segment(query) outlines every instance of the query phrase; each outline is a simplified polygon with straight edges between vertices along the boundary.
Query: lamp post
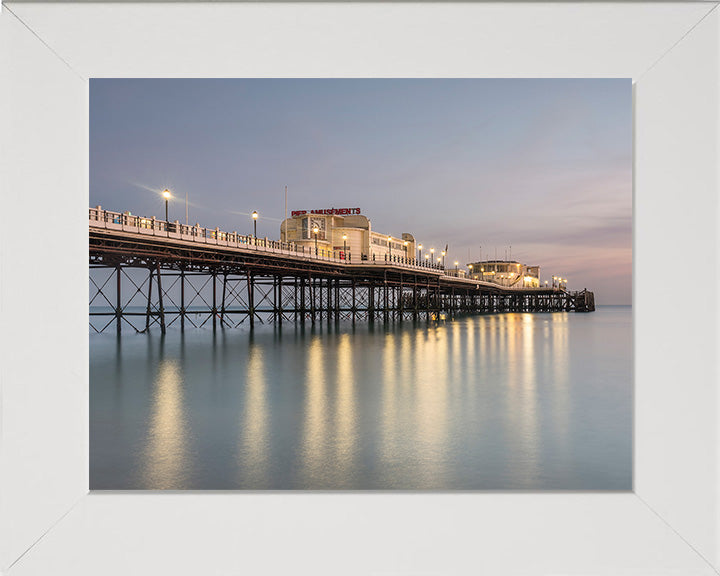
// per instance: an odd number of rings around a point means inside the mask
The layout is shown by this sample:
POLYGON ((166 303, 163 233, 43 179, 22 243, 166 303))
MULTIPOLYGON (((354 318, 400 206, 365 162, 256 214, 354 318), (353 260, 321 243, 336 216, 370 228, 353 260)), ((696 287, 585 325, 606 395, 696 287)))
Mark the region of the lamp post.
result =
POLYGON ((257 223, 258 215, 257 211, 253 211, 252 216, 253 221, 254 225, 254 233, 253 235, 256 240, 257 236, 257 223))
POLYGON ((455 266, 456 276, 458 273, 458 263, 459 265, 458 261, 455 261, 455 266))
POLYGON ((431 248, 430 250, 431 256, 431 260, 434 261, 434 248, 431 248))
POLYGON ((442 262, 443 270, 445 267, 445 259, 446 251, 443 250, 441 253, 442 257, 442 262))
POLYGON ((422 244, 419 244, 418 247, 418 260, 422 261, 422 244))
POLYGON ((472 278, 472 275, 473 265, 471 264, 468 265, 469 270, 470 278, 472 278))
POLYGON ((346 248, 347 235, 345 232, 342 237, 343 239, 343 251, 345 259, 347 259, 347 246, 346 248))
POLYGON ((391 236, 389 236, 387 237, 388 247, 388 260, 390 259, 391 253, 391 236))
POLYGON ((171 192, 167 189, 165 189, 162 194, 165 199, 166 217, 166 228, 169 232, 169 223, 168 208, 168 204, 169 200, 171 197, 171 192))
POLYGON ((430 256, 429 254, 428 254, 425 255, 426 264, 427 266, 430 256))
POLYGON ((409 242, 407 241, 404 242, 405 260, 409 259, 408 258, 408 254, 407 256, 409 242))
MULTIPOLYGON (((437 266, 440 267, 441 258, 439 255, 437 258, 437 266)), ((444 270, 444 265, 443 268, 444 270)))
POLYGON ((315 240, 315 255, 317 258, 318 254, 318 242, 317 238, 319 231, 319 230, 318 226, 315 226, 312 231, 313 231, 314 236, 315 240))

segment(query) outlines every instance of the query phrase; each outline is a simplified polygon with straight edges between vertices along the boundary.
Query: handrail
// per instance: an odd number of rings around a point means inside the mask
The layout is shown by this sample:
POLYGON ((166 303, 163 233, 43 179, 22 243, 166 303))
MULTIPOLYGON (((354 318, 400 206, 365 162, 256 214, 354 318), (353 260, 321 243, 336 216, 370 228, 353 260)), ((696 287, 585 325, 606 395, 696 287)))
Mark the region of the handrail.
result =
MULTIPOLYGON (((292 254, 314 259, 342 264, 364 264, 377 263, 374 254, 372 260, 364 259, 353 262, 351 252, 342 250, 332 250, 324 248, 311 248, 291 242, 284 242, 224 231, 218 228, 212 229, 197 225, 193 226, 181 223, 177 221, 169 222, 152 217, 146 217, 106 210, 99 208, 89 208, 89 221, 91 226, 172 239, 256 250, 269 253, 277 253, 292 254)), ((402 258, 392 255, 390 262, 407 268, 429 270, 442 270, 439 266, 418 261, 413 258, 402 258)))
POLYGON ((89 221, 91 226, 171 239, 247 249, 252 249, 267 253, 292 255, 345 265, 391 265, 413 270, 424 270, 441 273, 446 276, 470 283, 487 284, 513 290, 521 289, 485 281, 479 281, 453 274, 454 270, 445 269, 440 265, 424 262, 414 258, 402 257, 386 253, 383 259, 377 259, 374 253, 371 258, 362 257, 353 261, 351 252, 306 247, 292 242, 284 242, 224 231, 208 228, 183 224, 177 221, 172 222, 124 213, 110 211, 99 208, 89 208, 89 221))

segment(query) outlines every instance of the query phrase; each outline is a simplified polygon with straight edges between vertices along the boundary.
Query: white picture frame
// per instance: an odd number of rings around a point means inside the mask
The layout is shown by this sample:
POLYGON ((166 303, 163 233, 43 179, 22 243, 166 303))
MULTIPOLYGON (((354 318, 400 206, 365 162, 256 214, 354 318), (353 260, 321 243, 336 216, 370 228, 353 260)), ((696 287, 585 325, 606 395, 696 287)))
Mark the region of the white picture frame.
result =
POLYGON ((716 574, 720 567, 720 394, 718 390, 718 234, 720 18, 717 2, 615 3, 302 4, 168 3, 54 3, 6 2, 0 14, 0 180, 4 218, 0 227, 0 399, 2 410, 0 501, 0 572, 14 576, 45 574, 333 574, 407 576, 450 574, 716 574), (628 493, 88 493, 88 344, 86 279, 88 184, 88 77, 582 77, 633 77, 635 102, 634 215, 635 428, 634 490, 628 493), (689 274, 669 281, 666 266, 678 261, 689 274), (692 296, 681 291, 692 284, 692 296))

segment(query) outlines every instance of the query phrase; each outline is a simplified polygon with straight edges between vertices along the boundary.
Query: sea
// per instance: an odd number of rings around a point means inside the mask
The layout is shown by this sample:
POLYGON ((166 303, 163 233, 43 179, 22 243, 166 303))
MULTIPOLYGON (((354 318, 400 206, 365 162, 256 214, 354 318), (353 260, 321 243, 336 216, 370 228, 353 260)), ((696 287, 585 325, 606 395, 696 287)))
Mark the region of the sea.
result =
POLYGON ((169 328, 164 336, 156 325, 147 333, 108 331, 90 336, 90 490, 208 490, 543 491, 632 491, 633 415, 632 309, 628 306, 599 306, 595 312, 513 313, 458 316, 437 321, 369 322, 255 324, 255 328, 169 328))

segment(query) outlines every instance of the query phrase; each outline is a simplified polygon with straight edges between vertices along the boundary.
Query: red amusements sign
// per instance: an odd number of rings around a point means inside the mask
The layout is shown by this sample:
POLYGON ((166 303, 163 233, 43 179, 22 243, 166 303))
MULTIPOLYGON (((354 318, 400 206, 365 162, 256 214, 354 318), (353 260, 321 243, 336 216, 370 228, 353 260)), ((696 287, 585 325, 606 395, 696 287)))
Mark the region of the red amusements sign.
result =
POLYGON ((329 209, 325 209, 305 211, 305 210, 292 211, 291 214, 292 217, 308 214, 339 215, 357 215, 361 214, 361 208, 331 208, 329 209))

